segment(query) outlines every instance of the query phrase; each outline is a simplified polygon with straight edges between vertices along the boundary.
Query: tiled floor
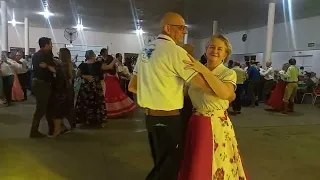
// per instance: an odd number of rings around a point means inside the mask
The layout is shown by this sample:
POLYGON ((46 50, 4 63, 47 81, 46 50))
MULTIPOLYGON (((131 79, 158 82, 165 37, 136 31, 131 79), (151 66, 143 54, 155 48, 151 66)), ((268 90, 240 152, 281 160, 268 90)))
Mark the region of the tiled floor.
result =
MULTIPOLYGON (((0 108, 0 180, 129 180, 142 180, 148 172, 152 166, 142 114, 138 112, 133 118, 127 119, 110 120, 105 129, 99 130, 78 130, 54 140, 50 139, 29 139, 28 135, 32 114, 34 110, 34 102, 19 103, 9 108, 0 108)), ((242 115, 231 117, 234 124, 243 159, 248 176, 253 180, 320 180, 320 117, 320 108, 309 105, 301 105, 296 107, 298 112, 289 116, 283 116, 264 110, 265 106, 257 108, 245 108, 242 115)), ((46 125, 44 120, 40 130, 46 132, 46 125)))

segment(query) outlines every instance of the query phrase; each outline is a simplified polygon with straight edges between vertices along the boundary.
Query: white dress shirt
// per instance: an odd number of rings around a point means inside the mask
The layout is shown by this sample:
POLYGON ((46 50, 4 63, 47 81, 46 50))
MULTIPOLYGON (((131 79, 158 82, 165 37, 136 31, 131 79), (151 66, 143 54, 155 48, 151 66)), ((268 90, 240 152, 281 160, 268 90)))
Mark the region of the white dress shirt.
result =
POLYGON ((156 110, 162 110, 167 111, 172 110, 183 109, 184 97, 183 91, 185 83, 190 81, 197 73, 196 71, 189 69, 184 69, 185 65, 182 60, 189 60, 189 58, 186 51, 175 43, 170 37, 161 34, 155 41, 148 46, 144 48, 142 53, 138 57, 134 72, 137 77, 137 97, 138 103, 141 107, 156 110))
POLYGON ((18 63, 11 59, 7 58, 7 62, 9 63, 4 62, 2 62, 0 63, 1 65, 1 75, 4 76, 8 76, 13 75, 16 71, 18 69, 22 67, 22 65, 18 63), (10 63, 12 65, 7 64, 10 63))
POLYGON ((265 80, 273 80, 274 78, 274 71, 272 67, 268 67, 268 69, 266 70, 260 71, 260 75, 264 76, 265 80))
POLYGON ((17 67, 16 70, 17 74, 23 74, 27 72, 28 71, 27 62, 25 59, 20 59, 20 62, 23 64, 19 64, 22 66, 17 67))

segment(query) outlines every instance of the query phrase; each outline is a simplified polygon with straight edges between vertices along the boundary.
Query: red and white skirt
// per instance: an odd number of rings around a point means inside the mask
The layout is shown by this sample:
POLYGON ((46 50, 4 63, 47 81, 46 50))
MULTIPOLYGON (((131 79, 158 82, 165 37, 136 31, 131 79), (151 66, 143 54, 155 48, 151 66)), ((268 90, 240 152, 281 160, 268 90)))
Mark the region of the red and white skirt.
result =
POLYGON ((107 117, 110 118, 116 118, 121 117, 135 110, 136 106, 136 105, 133 100, 128 97, 122 90, 120 86, 119 80, 116 76, 112 75, 106 75, 104 79, 105 83, 105 97, 106 107, 107 117))
POLYGON ((231 122, 226 111, 222 110, 218 110, 216 111, 210 111, 198 112, 199 115, 193 115, 189 122, 186 137, 184 156, 180 170, 178 180, 224 180, 228 179, 237 180, 247 180, 242 163, 234 130, 231 122))

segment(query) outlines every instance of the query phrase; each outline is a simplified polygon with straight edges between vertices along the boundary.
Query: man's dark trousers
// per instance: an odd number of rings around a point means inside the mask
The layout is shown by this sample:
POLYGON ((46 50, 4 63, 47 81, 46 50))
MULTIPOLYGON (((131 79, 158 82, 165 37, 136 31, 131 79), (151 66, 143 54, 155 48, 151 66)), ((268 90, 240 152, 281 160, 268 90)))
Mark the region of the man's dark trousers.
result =
POLYGON ((27 100, 27 96, 28 80, 28 74, 26 73, 21 73, 23 74, 18 74, 18 78, 22 89, 24 93, 24 100, 27 100))
POLYGON ((34 79, 33 82, 33 91, 35 94, 36 99, 36 103, 37 103, 35 112, 33 117, 32 128, 31 126, 30 136, 31 136, 38 132, 38 130, 41 118, 46 115, 46 120, 47 118, 49 133, 47 134, 51 135, 53 132, 54 128, 53 121, 49 114, 46 112, 50 112, 48 110, 49 100, 52 92, 51 85, 50 83, 40 80, 34 79))
POLYGON ((183 155, 184 128, 185 129, 184 123, 180 115, 170 116, 154 116, 146 115, 146 125, 148 133, 149 140, 149 144, 151 149, 152 155, 154 162, 154 167, 145 180, 176 180, 178 175, 180 165, 183 155))
POLYGON ((241 110, 242 103, 241 105, 241 103, 242 97, 241 97, 244 91, 244 85, 242 84, 237 84, 236 94, 236 98, 232 103, 232 105, 233 111, 238 112, 242 111, 241 110))
POLYGON ((14 77, 13 75, 8 75, 10 76, 2 76, 3 86, 3 90, 6 100, 7 104, 10 105, 12 101, 12 89, 13 85, 14 77))

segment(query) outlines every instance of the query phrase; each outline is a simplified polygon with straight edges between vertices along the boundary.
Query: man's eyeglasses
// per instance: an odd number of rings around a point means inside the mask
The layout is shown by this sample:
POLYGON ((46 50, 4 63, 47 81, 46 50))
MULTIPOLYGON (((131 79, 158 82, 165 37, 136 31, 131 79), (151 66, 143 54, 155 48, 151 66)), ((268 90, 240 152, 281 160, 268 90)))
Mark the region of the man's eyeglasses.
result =
POLYGON ((169 26, 173 26, 178 28, 179 30, 183 31, 187 30, 187 26, 183 25, 177 25, 169 24, 169 26))

